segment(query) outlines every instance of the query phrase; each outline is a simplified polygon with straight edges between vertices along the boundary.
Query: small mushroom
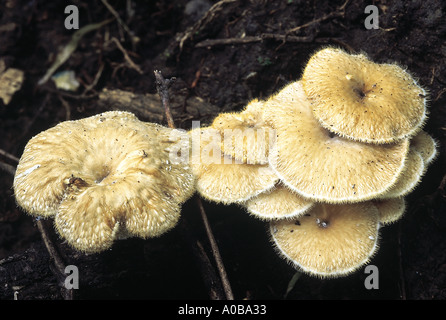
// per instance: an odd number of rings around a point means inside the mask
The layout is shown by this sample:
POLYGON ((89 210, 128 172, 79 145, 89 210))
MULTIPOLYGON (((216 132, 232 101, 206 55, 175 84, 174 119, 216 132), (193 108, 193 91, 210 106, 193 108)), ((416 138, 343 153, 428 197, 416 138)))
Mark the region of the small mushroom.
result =
POLYGON ((133 114, 126 112, 110 111, 80 120, 63 122, 35 136, 27 143, 17 168, 13 185, 17 204, 31 215, 43 217, 54 217, 55 227, 62 237, 76 249, 88 253, 101 251, 110 247, 116 238, 135 236, 146 238, 159 236, 176 225, 180 215, 180 205, 193 194, 195 179, 187 165, 171 163, 169 150, 173 145, 188 142, 186 132, 182 133, 187 139, 179 140, 180 134, 172 135, 173 129, 154 124, 141 122, 133 114), (171 139, 174 135, 178 140, 171 139))
POLYGON ((404 139, 397 143, 389 144, 368 144, 346 139, 334 134, 320 126, 312 113, 310 104, 303 89, 301 82, 297 81, 288 85, 277 94, 265 102, 264 113, 265 120, 269 122, 277 132, 277 137, 269 158, 270 163, 283 183, 302 196, 311 200, 332 203, 355 202, 369 200, 385 193, 394 185, 403 170, 407 154, 409 150, 409 139, 404 139))
POLYGON ((306 273, 322 278, 332 278, 344 276, 353 272, 368 262, 377 249, 379 224, 379 213, 377 208, 369 201, 369 202, 341 205, 318 204, 306 214, 296 220, 283 219, 270 222, 270 233, 278 253, 295 267, 306 273))
POLYGON ((245 108, 242 112, 222 113, 215 118, 211 126, 213 128, 219 130, 222 136, 222 149, 225 154, 241 162, 251 164, 267 164, 268 160, 269 150, 274 142, 275 134, 274 130, 263 121, 263 102, 256 100, 252 100, 245 108))
POLYGON ((221 147, 221 138, 219 130, 210 127, 193 129, 189 132, 192 138, 192 152, 190 164, 193 174, 197 177, 196 188, 199 194, 208 200, 225 204, 236 203, 245 201, 269 189, 273 188, 278 179, 274 172, 268 165, 252 164, 243 163, 223 154, 221 147), (198 149, 193 148, 198 144, 198 149))
POLYGON ((251 214, 255 217, 264 220, 286 219, 290 219, 298 217, 306 213, 314 206, 314 202, 304 198, 291 190, 282 184, 279 183, 276 187, 260 194, 246 201, 243 205, 247 210, 251 214))
POLYGON ((302 80, 304 88, 312 104, 313 113, 323 127, 339 135, 359 141, 371 143, 389 143, 412 136, 418 132, 426 120, 426 92, 406 70, 396 64, 376 64, 363 54, 351 55, 340 49, 332 48, 326 48, 319 51, 311 57, 303 73, 302 80))
POLYGON ((383 199, 376 199, 372 201, 377 208, 379 212, 379 220, 380 224, 384 226, 389 225, 401 219, 405 213, 406 207, 406 203, 404 197, 397 197, 399 198, 383 199))

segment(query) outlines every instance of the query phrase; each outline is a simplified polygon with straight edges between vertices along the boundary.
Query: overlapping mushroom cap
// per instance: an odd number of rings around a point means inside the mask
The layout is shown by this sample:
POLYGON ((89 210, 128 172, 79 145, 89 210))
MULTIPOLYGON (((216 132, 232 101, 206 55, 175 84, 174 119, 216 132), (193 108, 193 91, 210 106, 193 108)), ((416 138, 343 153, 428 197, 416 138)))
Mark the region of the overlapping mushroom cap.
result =
POLYGON ((384 193, 394 185, 403 170, 405 161, 409 148, 409 139, 404 139, 397 143, 389 144, 366 144, 341 137, 332 133, 320 126, 312 112, 311 105, 299 80, 288 85, 277 94, 265 102, 264 111, 264 119, 271 124, 277 133, 277 139, 270 156, 270 164, 284 183, 294 191, 306 198, 329 203, 340 203, 365 201, 384 193))
POLYGON ((393 223, 401 219, 405 212, 406 207, 406 203, 404 197, 395 197, 397 198, 381 199, 376 199, 372 201, 377 208, 379 212, 379 221, 382 226, 385 226, 393 223))
POLYGON ((197 192, 206 199, 224 204, 239 203, 247 200, 269 189, 273 188, 278 179, 274 172, 268 165, 244 163, 224 154, 221 148, 222 144, 221 139, 221 131, 210 127, 193 129, 189 132, 192 142, 190 164, 192 172, 197 177, 196 186, 197 192))
POLYGON ((375 252, 377 248, 379 221, 379 213, 376 207, 370 202, 343 205, 318 204, 307 213, 294 220, 284 219, 270 222, 270 233, 273 241, 280 255, 286 259, 297 268, 307 273, 324 278, 344 276, 356 270, 368 262, 375 252))
POLYGON ((411 139, 411 148, 417 152, 422 156, 426 168, 434 161, 438 154, 437 148, 437 144, 436 140, 425 131, 422 130, 416 135, 411 139))
POLYGON ((256 99, 248 103, 244 110, 240 112, 223 113, 217 116, 212 123, 211 127, 218 130, 222 137, 222 149, 223 153, 240 162, 251 164, 268 164, 269 151, 275 141, 275 130, 270 127, 263 119, 263 102, 256 99))
MULTIPOLYGON (((377 249, 380 227, 393 223, 403 216, 405 209, 405 197, 415 188, 436 154, 436 142, 421 129, 426 117, 425 92, 406 71, 394 64, 376 64, 363 55, 350 55, 338 49, 328 48, 316 53, 309 61, 302 79, 289 84, 265 101, 252 100, 242 112, 223 113, 216 117, 211 127, 217 131, 218 141, 213 154, 219 153, 218 165, 196 166, 199 192, 207 198, 225 203, 238 202, 253 216, 270 222, 270 230, 273 241, 280 254, 300 270, 319 277, 337 277, 347 275, 367 263, 377 249), (268 135, 259 135, 254 129, 272 129, 268 135), (262 178, 256 171, 258 167, 266 170, 262 178), (229 132, 230 141, 225 141, 225 131, 229 132), (273 169, 271 174, 266 168, 273 169)), ((207 132, 210 128, 201 129, 200 134, 207 132)))
POLYGON ((436 141, 421 129, 426 119, 426 93, 406 71, 394 64, 376 64, 363 55, 350 55, 339 49, 328 48, 320 51, 311 58, 305 69, 302 79, 286 86, 279 92, 262 103, 262 120, 276 130, 276 138, 268 160, 280 179, 281 184, 245 202, 248 211, 258 218, 270 220, 272 238, 281 255, 305 272, 322 277, 336 277, 348 274, 366 263, 376 250, 379 228, 399 220, 405 212, 405 197, 417 186, 428 166, 436 156, 436 141), (291 211, 295 218, 290 218, 291 211))
POLYGON ((388 190, 384 193, 377 196, 376 198, 383 199, 402 197, 408 195, 412 191, 413 191, 420 181, 421 176, 424 172, 425 168, 424 162, 422 157, 419 153, 412 149, 410 149, 405 162, 405 165, 395 184, 388 190))
POLYGON ((311 200, 307 199, 292 191, 287 187, 279 183, 273 188, 261 193, 255 197, 248 199, 243 205, 247 210, 251 214, 257 218, 264 220, 286 219, 290 219, 298 217, 304 214, 313 207, 315 203, 311 200))
POLYGON ((33 137, 26 146, 17 168, 13 186, 17 203, 30 214, 43 217, 54 216, 56 229, 76 249, 87 252, 97 252, 109 248, 117 237, 137 236, 144 238, 158 236, 174 227, 180 217, 180 205, 193 194, 195 178, 187 165, 171 162, 171 147, 189 143, 186 134, 155 124, 141 122, 133 114, 126 112, 110 111, 80 120, 63 122, 33 137))
POLYGON ((424 122, 426 117, 426 92, 417 83, 409 73, 396 64, 380 64, 372 62, 363 54, 351 55, 340 49, 332 48, 326 48, 313 55, 306 66, 302 78, 302 82, 306 93, 309 97, 314 114, 323 127, 339 135, 359 141, 373 143, 388 143, 412 136, 417 133, 424 122))

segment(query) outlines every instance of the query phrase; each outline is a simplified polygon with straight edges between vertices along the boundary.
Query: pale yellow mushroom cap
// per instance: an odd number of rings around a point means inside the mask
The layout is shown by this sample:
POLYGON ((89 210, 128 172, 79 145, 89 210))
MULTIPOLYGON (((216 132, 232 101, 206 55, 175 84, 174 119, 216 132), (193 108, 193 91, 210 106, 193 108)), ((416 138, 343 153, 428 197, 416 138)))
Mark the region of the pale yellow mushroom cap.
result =
POLYGON ((331 203, 340 203, 364 201, 374 198, 388 191, 396 182, 404 167, 405 159, 409 149, 409 139, 404 139, 398 143, 390 144, 366 144, 343 138, 332 134, 318 124, 311 111, 311 107, 300 82, 294 82, 283 89, 276 95, 265 102, 264 113, 265 120, 269 121, 277 132, 277 138, 270 155, 270 163, 282 181, 294 191, 309 199, 331 203))
POLYGON ((405 213, 406 205, 404 197, 397 197, 399 198, 383 199, 376 199, 372 201, 377 208, 379 212, 379 221, 383 226, 391 224, 401 219, 405 213))
POLYGON ((436 140, 429 135, 426 131, 421 130, 419 133, 414 136, 411 140, 411 148, 412 148, 421 154, 425 164, 425 167, 432 163, 438 154, 437 148, 438 148, 437 144, 438 144, 436 140))
POLYGON ((296 218, 302 215, 312 208, 315 202, 304 198, 291 190, 282 184, 278 184, 276 187, 260 194, 246 201, 243 205, 247 210, 251 214, 255 217, 263 220, 286 219, 296 218))
POLYGON ((256 100, 252 100, 245 108, 242 112, 222 113, 215 118, 211 126, 213 128, 219 130, 222 136, 222 149, 225 154, 241 162, 251 164, 267 164, 268 160, 269 150, 274 142, 275 136, 274 130, 263 121, 263 102, 256 100))
POLYGON ((61 236, 79 251, 96 252, 109 248, 116 237, 124 234, 145 238, 158 236, 172 228, 179 219, 180 205, 193 194, 195 179, 187 164, 175 163, 171 162, 171 147, 189 143, 187 134, 178 132, 160 125, 141 122, 133 114, 126 112, 112 111, 79 120, 63 122, 33 137, 26 146, 18 166, 13 184, 16 199, 19 206, 32 215, 46 217, 55 216, 55 225, 61 236))
POLYGON ((379 225, 378 221, 379 215, 377 208, 370 202, 342 205, 318 204, 307 213, 297 219, 291 220, 287 219, 277 220, 270 222, 270 234, 279 254, 295 267, 306 273, 323 278, 331 278, 344 276, 353 272, 368 262, 377 249, 379 225))
POLYGON ((380 64, 372 62, 364 54, 352 55, 342 50, 333 48, 326 48, 313 55, 306 66, 302 78, 304 88, 311 102, 314 115, 325 128, 344 137, 368 143, 390 143, 416 134, 424 123, 426 118, 426 92, 417 83, 409 73, 396 64, 380 64))
POLYGON ((422 175, 425 171, 425 167, 423 159, 420 153, 410 148, 405 164, 405 166, 398 179, 396 183, 389 190, 376 198, 383 199, 395 198, 398 197, 405 196, 414 190, 421 180, 422 175))
POLYGON ((221 149, 221 137, 219 131, 213 128, 212 127, 194 129, 189 132, 192 140, 192 148, 190 165, 193 173, 197 177, 196 188, 198 193, 206 199, 216 202, 227 204, 245 201, 271 188, 273 188, 278 179, 273 170, 267 165, 251 164, 243 163, 224 155, 221 149))

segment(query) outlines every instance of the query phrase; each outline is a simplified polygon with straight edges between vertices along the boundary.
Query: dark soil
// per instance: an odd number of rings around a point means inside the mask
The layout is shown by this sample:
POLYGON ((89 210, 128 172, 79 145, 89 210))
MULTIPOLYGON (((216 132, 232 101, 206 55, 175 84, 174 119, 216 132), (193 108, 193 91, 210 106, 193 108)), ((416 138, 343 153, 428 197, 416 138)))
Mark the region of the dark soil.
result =
MULTIPOLYGON (((161 70, 164 76, 177 78, 169 93, 173 96, 198 97, 224 111, 239 110, 252 98, 269 96, 288 82, 299 79, 309 55, 325 45, 335 45, 354 52, 364 51, 376 62, 398 62, 407 68, 429 92, 429 118, 424 129, 439 141, 440 155, 430 168, 417 188, 407 199, 408 208, 403 220, 382 229, 379 252, 370 261, 379 268, 379 289, 365 289, 364 282, 367 276, 362 269, 346 278, 324 280, 302 275, 285 299, 446 299, 446 202, 444 189, 446 130, 446 2, 437 0, 391 1, 373 1, 379 9, 379 29, 365 29, 364 1, 336 1, 284 0, 220 1, 220 8, 199 23, 198 19, 206 13, 197 5, 189 16, 185 12, 187 1, 108 1, 140 41, 132 44, 130 35, 116 20, 101 28, 87 33, 81 40, 77 49, 59 70, 73 70, 82 84, 76 92, 58 91, 50 81, 41 87, 36 84, 51 65, 58 50, 69 42, 75 30, 64 29, 65 7, 72 3, 79 8, 80 27, 114 17, 101 1, 46 1, 0 0, 0 57, 7 65, 25 71, 25 82, 8 105, 0 104, 0 149, 19 158, 25 145, 32 136, 64 120, 82 118, 104 111, 104 105, 98 103, 99 93, 104 88, 124 90, 140 94, 156 92, 153 70, 161 70), (266 35, 266 39, 241 43, 234 39, 266 35), (84 95, 85 87, 91 83, 102 66, 98 82, 84 95), (126 2, 132 3, 135 11, 131 19, 126 10, 126 2), (203 42, 217 39, 228 39, 225 43, 203 42), (111 39, 115 37, 122 46, 122 50, 111 39), (134 64, 127 63, 123 49, 134 64), (304 26, 295 32, 287 32, 299 26, 304 26)), ((97 255, 87 256, 74 252, 59 239, 54 239, 67 263, 79 266, 81 288, 74 293, 75 299, 209 299, 209 288, 191 250, 195 240, 199 240, 209 254, 210 249, 195 200, 191 199, 184 205, 180 225, 167 234, 152 240, 133 239, 117 242, 113 249, 97 255)), ((276 254, 267 235, 265 223, 253 218, 236 206, 225 206, 203 202, 220 249, 236 299, 283 299, 295 270, 276 254)), ((11 187, 13 176, 0 170, 0 299, 31 299, 64 299, 61 280, 57 277, 34 220, 17 208, 11 187)), ((193 120, 206 120, 204 116, 191 119, 184 107, 184 117, 175 120, 178 127, 189 129, 193 120)), ((15 166, 16 162, 0 154, 0 161, 15 166)))

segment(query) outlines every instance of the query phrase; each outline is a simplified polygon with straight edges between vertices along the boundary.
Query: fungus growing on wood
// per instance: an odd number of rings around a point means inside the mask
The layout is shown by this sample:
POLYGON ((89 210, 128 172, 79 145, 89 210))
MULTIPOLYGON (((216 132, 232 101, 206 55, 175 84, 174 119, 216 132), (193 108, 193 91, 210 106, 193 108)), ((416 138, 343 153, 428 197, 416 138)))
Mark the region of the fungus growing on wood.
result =
POLYGON ((173 145, 188 142, 188 138, 182 139, 180 133, 172 134, 173 130, 160 125, 141 122, 133 114, 126 112, 110 111, 80 120, 63 122, 35 136, 27 143, 17 168, 13 186, 18 205, 31 215, 42 217, 54 217, 55 226, 60 235, 75 249, 89 253, 102 251, 110 247, 115 239, 135 236, 145 238, 158 236, 175 226, 180 216, 181 204, 193 194, 195 179, 187 165, 172 163, 170 159, 170 149, 173 145))
POLYGON ((338 203, 355 202, 369 200, 385 193, 394 185, 403 170, 407 154, 409 150, 409 139, 404 139, 394 144, 367 144, 340 137, 321 127, 312 113, 310 103, 303 89, 301 82, 297 81, 288 85, 277 94, 265 102, 264 111, 265 120, 270 123, 277 133, 277 137, 269 158, 270 163, 283 183, 299 194, 308 199, 330 203, 338 203))
POLYGON ((224 154, 221 149, 221 136, 219 130, 210 127, 193 129, 189 132, 192 138, 192 148, 190 164, 192 172, 196 177, 196 189, 198 193, 206 199, 216 202, 227 204, 245 201, 269 189, 273 188, 278 179, 273 170, 267 165, 243 163, 224 154), (193 149, 197 144, 200 148, 193 149))
POLYGON ((301 216, 313 207, 314 202, 304 198, 292 191, 284 185, 279 183, 276 187, 260 194, 246 201, 243 205, 247 210, 251 214, 257 218, 264 220, 285 219, 289 219, 301 216))
POLYGON ((317 204, 309 212, 294 220, 283 219, 270 222, 270 233, 278 253, 295 267, 306 273, 323 278, 331 278, 345 276, 356 270, 368 262, 377 249, 379 224, 379 213, 377 208, 370 202, 341 205, 317 204))
POLYGON ((222 138, 222 151, 227 155, 241 162, 251 164, 268 164, 269 149, 273 145, 275 137, 275 133, 273 129, 264 122, 263 117, 263 102, 257 100, 253 100, 240 112, 222 113, 215 118, 211 127, 220 131, 222 138))
POLYGON ((424 123, 426 116, 426 92, 407 71, 395 64, 376 64, 363 54, 351 55, 340 49, 332 48, 326 48, 319 51, 311 57, 303 72, 302 81, 305 91, 310 99, 313 113, 323 127, 341 136, 359 141, 371 143, 389 143, 412 136, 418 132, 424 123))

